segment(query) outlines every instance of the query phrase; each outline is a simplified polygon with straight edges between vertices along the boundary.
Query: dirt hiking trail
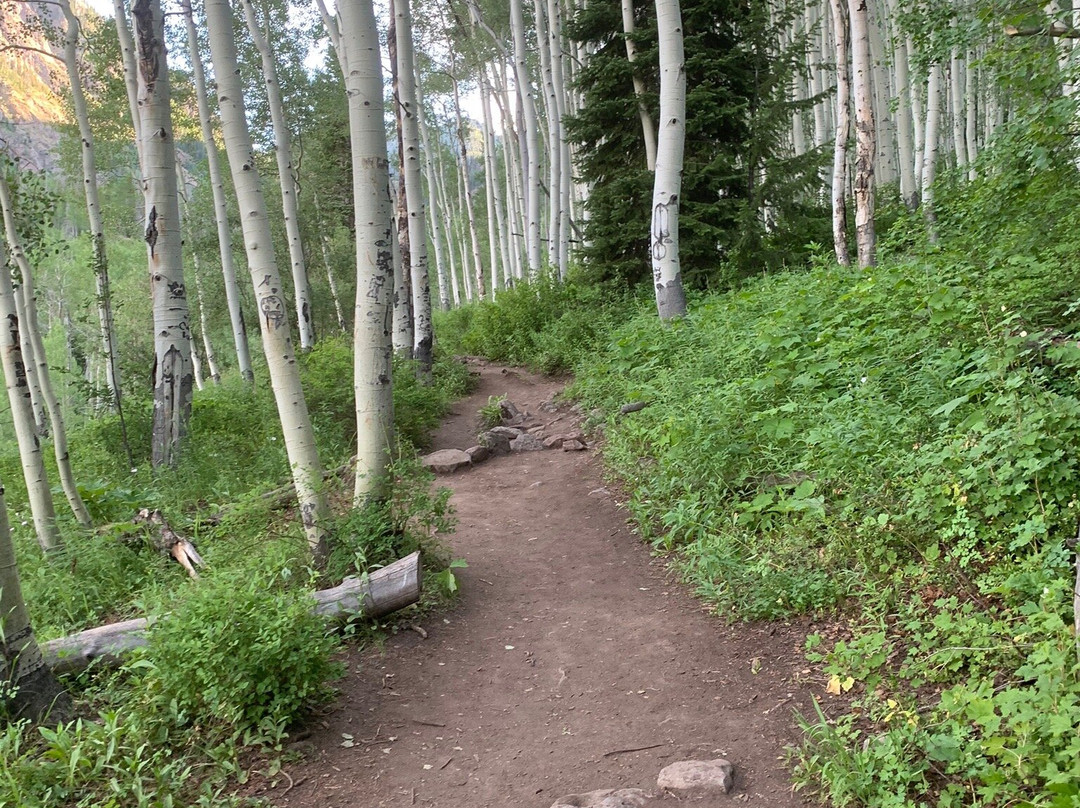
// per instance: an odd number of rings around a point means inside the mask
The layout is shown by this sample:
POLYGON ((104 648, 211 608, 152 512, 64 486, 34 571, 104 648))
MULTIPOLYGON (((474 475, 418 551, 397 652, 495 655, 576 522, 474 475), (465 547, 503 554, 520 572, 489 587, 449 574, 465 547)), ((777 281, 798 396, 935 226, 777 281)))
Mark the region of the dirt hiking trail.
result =
MULTIPOLYGON (((797 806, 805 801, 793 793, 784 764, 784 747, 798 739, 792 711, 812 712, 802 652, 806 626, 783 623, 729 626, 705 610, 630 530, 614 489, 605 483, 599 458, 593 445, 583 453, 554 450, 512 453, 437 479, 452 490, 459 526, 448 539, 454 555, 470 565, 459 572, 461 596, 448 611, 425 616, 420 622, 428 637, 408 629, 389 638, 384 647, 350 652, 338 700, 292 744, 304 760, 285 767, 293 786, 279 778, 274 789, 266 779, 259 795, 284 808, 349 808, 427 806, 442 808, 549 808, 558 797, 598 789, 638 787, 655 793, 657 773, 666 765, 680 760, 726 758, 735 765, 735 786, 731 794, 697 803, 703 805, 797 806)), ((559 419, 547 434, 574 428, 576 419, 564 404, 556 414, 538 408, 561 390, 565 383, 472 359, 471 368, 480 374, 476 391, 458 404, 435 438, 434 449, 472 447, 478 428, 477 410, 492 396, 503 395, 543 424, 559 419)), ((678 802, 669 794, 661 804, 678 802)))

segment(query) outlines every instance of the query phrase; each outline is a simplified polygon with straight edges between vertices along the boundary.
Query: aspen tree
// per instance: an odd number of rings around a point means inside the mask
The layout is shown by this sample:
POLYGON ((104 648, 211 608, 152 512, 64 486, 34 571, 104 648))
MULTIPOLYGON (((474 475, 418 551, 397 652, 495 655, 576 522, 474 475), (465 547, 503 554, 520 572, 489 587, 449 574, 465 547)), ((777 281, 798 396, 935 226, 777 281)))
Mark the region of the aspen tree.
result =
POLYGON ((330 257, 330 238, 327 226, 323 219, 321 209, 319 204, 317 191, 313 191, 313 202, 315 209, 318 228, 321 234, 320 241, 321 253, 328 284, 335 310, 335 314, 338 326, 343 333, 347 332, 347 326, 338 291, 336 277, 330 257))
POLYGON ((422 177, 418 115, 420 110, 420 102, 416 79, 412 18, 409 0, 393 0, 395 17, 399 79, 398 93, 403 152, 402 157, 410 248, 410 265, 414 330, 413 354, 425 374, 432 368, 434 338, 427 247, 428 237, 427 232, 422 177))
POLYGON ((847 241, 846 196, 847 176, 847 151, 850 126, 849 107, 850 91, 848 65, 848 48, 847 44, 848 18, 845 0, 831 0, 832 23, 836 71, 836 123, 832 183, 832 213, 834 248, 837 261, 842 266, 851 265, 847 241))
POLYGON ((227 0, 206 0, 205 7, 210 44, 218 87, 218 99, 227 154, 241 215, 245 246, 259 317, 263 346, 307 541, 316 564, 322 564, 327 553, 325 526, 329 513, 322 489, 323 473, 289 332, 289 320, 277 266, 259 173, 249 134, 232 30, 232 16, 227 0))
POLYGON ((872 70, 867 0, 848 0, 851 27, 852 59, 854 71, 853 94, 855 111, 856 155, 854 186, 856 237, 859 267, 864 268, 876 265, 875 200, 875 175, 876 131, 873 104, 872 70))
POLYGON ((339 59, 347 69, 344 75, 348 99, 357 248, 356 312, 354 319, 354 382, 358 436, 354 504, 385 498, 389 482, 388 468, 394 442, 391 355, 391 307, 389 297, 392 281, 392 218, 388 182, 389 176, 383 116, 383 86, 376 21, 370 0, 359 0, 338 4, 339 59))
POLYGON ((392 320, 392 344, 394 354, 408 359, 412 358, 414 335, 411 286, 408 264, 408 246, 407 221, 404 221, 404 202, 401 198, 400 189, 396 190, 393 179, 391 179, 389 190, 392 202, 392 230, 394 235, 391 241, 393 269, 392 320))
POLYGON ((541 265, 541 240, 540 236, 541 218, 540 206, 541 192, 540 161, 537 115, 529 72, 525 42, 525 27, 521 0, 510 0, 510 19, 514 50, 514 62, 517 93, 523 112, 523 131, 526 144, 527 166, 524 170, 526 240, 529 275, 532 280, 538 277, 541 265))
MULTIPOLYGON (((0 210, 3 216, 4 230, 11 257, 21 276, 20 290, 13 290, 13 302, 18 320, 14 326, 20 331, 20 346, 33 345, 41 393, 50 421, 55 460, 63 491, 74 516, 81 526, 90 527, 92 519, 79 493, 71 465, 66 430, 59 402, 53 389, 37 315, 37 308, 32 269, 23 249, 16 225, 11 191, 6 179, 0 171, 0 210), (18 294, 22 294, 23 315, 19 317, 18 294)), ((0 273, 7 275, 6 261, 0 261, 0 273)), ((29 360, 23 351, 24 371, 29 368, 29 360)))
POLYGON ((206 89, 205 73, 199 49, 190 0, 182 0, 181 7, 184 16, 195 89, 202 138, 206 151, 206 158, 213 199, 215 220, 226 300, 229 314, 238 369, 242 378, 250 384, 254 381, 247 333, 242 311, 240 293, 233 254, 232 232, 228 217, 228 208, 224 178, 212 123, 212 117, 206 89))
POLYGON ((301 239, 297 198, 297 181, 292 156, 292 147, 277 72, 275 54, 269 33, 270 23, 268 10, 265 33, 261 28, 251 0, 240 0, 248 30, 260 56, 274 136, 274 152, 278 171, 294 294, 301 351, 309 351, 314 345, 313 317, 310 287, 301 239))
POLYGON ((124 444, 127 448, 126 425, 123 418, 122 397, 119 374, 116 359, 115 330, 106 243, 99 191, 95 152, 95 141, 90 125, 88 108, 79 67, 77 44, 81 24, 72 10, 69 0, 57 0, 65 19, 66 26, 63 43, 63 59, 70 84, 73 108, 80 137, 80 152, 84 191, 91 242, 91 265, 95 278, 98 325, 105 366, 106 384, 121 423, 124 444))
POLYGON ((558 185, 551 188, 551 193, 559 196, 558 212, 559 218, 557 252, 557 264, 560 278, 565 279, 569 269, 569 250, 572 215, 572 171, 570 150, 565 131, 564 119, 567 114, 566 56, 563 44, 561 6, 559 0, 548 0, 548 29, 552 67, 552 80, 554 92, 554 112, 556 116, 556 148, 559 153, 558 185))
POLYGON ((53 720, 65 720, 72 708, 70 699, 45 661, 34 634, 22 592, 2 482, 0 482, 0 666, 6 712, 14 721, 25 718, 35 722, 42 722, 51 715, 53 720))
POLYGON ((154 411, 152 439, 152 462, 155 467, 176 465, 186 436, 190 418, 193 381, 186 290, 184 283, 179 214, 171 117, 171 98, 164 35, 164 17, 159 0, 136 0, 133 10, 136 48, 143 183, 146 216, 144 238, 147 248, 154 327, 155 362, 153 371, 154 411))
MULTIPOLYGON (((918 187, 915 161, 913 135, 913 97, 910 82, 909 55, 905 38, 896 37, 893 66, 894 70, 897 102, 896 117, 897 142, 899 157, 899 172, 901 199, 904 205, 910 210, 915 210, 918 204, 918 187)), ((890 12, 895 15, 897 0, 890 0, 890 12)))
POLYGON ((432 202, 428 209, 432 240, 435 253, 437 281, 439 292, 439 306, 444 312, 450 308, 450 295, 444 253, 443 232, 440 220, 442 207, 435 201, 438 193, 425 115, 422 105, 418 105, 417 110, 418 127, 421 136, 428 195, 432 202))
POLYGON ((633 0, 622 0, 621 7, 627 59, 633 72, 633 83, 637 104, 638 113, 642 128, 645 146, 647 167, 651 171, 655 170, 656 156, 656 128, 644 99, 645 93, 645 83, 637 71, 635 65, 637 59, 636 46, 634 41, 635 27, 635 21, 633 0))
MULTIPOLYGON (((480 77, 481 98, 487 172, 490 179, 490 194, 494 211, 494 222, 489 221, 489 239, 497 245, 503 269, 502 283, 506 288, 512 284, 513 273, 511 268, 510 247, 508 243, 510 238, 507 232, 507 223, 504 213, 505 208, 501 180, 498 174, 498 163, 494 130, 490 104, 493 95, 488 79, 486 65, 480 77)), ((493 290, 496 285, 493 279, 493 290)), ((494 266, 494 256, 492 262, 494 266)))
POLYGON ((0 280, 0 354, 15 433, 37 541, 46 557, 62 553, 64 548, 57 526, 54 505, 42 455, 34 424, 21 347, 22 342, 21 323, 15 304, 15 295, 9 273, 6 269, 8 256, 4 240, 0 240, 0 280))
POLYGON ((966 167, 968 160, 965 129, 966 117, 964 93, 964 80, 965 66, 957 48, 953 47, 951 51, 950 60, 950 95, 952 118, 952 132, 953 148, 957 169, 966 167))
POLYGON ((473 269, 472 277, 466 280, 466 284, 474 283, 477 300, 485 299, 485 287, 484 272, 478 236, 472 188, 469 179, 468 167, 469 163, 464 119, 461 112, 459 81, 452 64, 450 75, 454 107, 455 129, 459 151, 457 163, 461 203, 466 213, 467 228, 473 269))
POLYGON ((685 139, 685 116, 686 80, 680 0, 655 0, 658 30, 660 77, 660 121, 652 203, 651 245, 653 277, 658 313, 661 320, 678 318, 686 315, 686 301, 682 283, 679 256, 679 211, 685 139))
POLYGON ((926 116, 924 143, 924 152, 921 176, 922 204, 925 219, 927 223, 930 240, 935 243, 937 239, 936 216, 934 205, 934 185, 939 147, 939 138, 942 68, 940 64, 936 62, 930 66, 929 78, 927 83, 926 116))

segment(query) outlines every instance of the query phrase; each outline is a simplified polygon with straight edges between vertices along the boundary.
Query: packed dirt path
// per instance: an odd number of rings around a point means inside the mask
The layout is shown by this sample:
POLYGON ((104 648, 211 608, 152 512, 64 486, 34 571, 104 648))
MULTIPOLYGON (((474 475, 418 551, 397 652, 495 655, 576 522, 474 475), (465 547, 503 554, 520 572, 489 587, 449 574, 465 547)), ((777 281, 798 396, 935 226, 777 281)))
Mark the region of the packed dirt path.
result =
MULTIPOLYGON (((654 792, 658 770, 672 761, 725 757, 735 765, 735 790, 708 805, 802 806, 784 768, 785 746, 798 740, 792 710, 811 711, 802 646, 806 627, 784 624, 729 626, 705 610, 630 530, 616 490, 604 482, 599 458, 592 447, 587 452, 535 451, 499 457, 437 480, 451 487, 460 524, 446 541, 469 568, 458 571, 462 595, 450 609, 419 621, 427 636, 407 629, 389 638, 384 646, 351 653, 338 700, 294 747, 305 760, 285 767, 293 785, 281 779, 260 794, 283 808, 357 808, 420 806, 444 808, 547 808, 560 796, 603 788, 640 787, 654 792)), ((467 448, 475 443, 478 410, 492 395, 503 395, 550 427, 548 435, 574 427, 576 417, 564 406, 555 414, 538 408, 560 391, 564 383, 473 360, 480 381, 473 395, 459 402, 436 437, 434 448, 467 448)))

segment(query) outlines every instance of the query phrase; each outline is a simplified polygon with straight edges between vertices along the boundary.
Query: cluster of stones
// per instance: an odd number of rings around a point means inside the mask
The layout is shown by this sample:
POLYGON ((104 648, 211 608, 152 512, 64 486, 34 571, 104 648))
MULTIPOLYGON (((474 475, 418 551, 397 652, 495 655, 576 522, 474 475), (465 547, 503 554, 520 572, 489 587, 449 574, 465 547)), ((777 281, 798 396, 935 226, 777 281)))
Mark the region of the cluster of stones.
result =
POLYGON ((705 761, 683 761, 671 764, 660 771, 657 781, 657 793, 653 794, 638 788, 606 789, 560 797, 551 808, 642 808, 667 802, 667 796, 679 802, 688 801, 707 800, 730 793, 734 784, 734 772, 732 764, 722 758, 705 761))
MULTIPOLYGON (((422 458, 422 465, 438 474, 448 474, 483 462, 492 457, 518 452, 540 451, 550 449, 561 449, 565 451, 583 451, 588 445, 583 433, 578 429, 550 435, 545 435, 546 425, 535 423, 530 413, 521 411, 511 402, 505 400, 500 403, 501 424, 477 434, 476 444, 464 450, 446 449, 433 452, 422 458)), ((546 412, 556 411, 556 405, 546 402, 540 408, 546 412)))

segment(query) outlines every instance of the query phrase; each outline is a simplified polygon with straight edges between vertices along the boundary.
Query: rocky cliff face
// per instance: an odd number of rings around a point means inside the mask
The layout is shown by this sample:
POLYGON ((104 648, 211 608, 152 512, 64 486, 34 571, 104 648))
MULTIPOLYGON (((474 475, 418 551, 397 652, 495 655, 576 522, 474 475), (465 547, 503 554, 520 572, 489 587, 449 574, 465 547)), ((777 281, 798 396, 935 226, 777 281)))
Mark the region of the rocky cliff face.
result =
POLYGON ((60 49, 50 44, 49 30, 63 30, 63 16, 55 5, 0 0, 0 150, 14 156, 30 169, 53 169, 55 162, 55 150, 59 137, 55 126, 65 119, 66 113, 61 93, 67 93, 67 80, 62 62, 48 54, 60 57, 60 49))

